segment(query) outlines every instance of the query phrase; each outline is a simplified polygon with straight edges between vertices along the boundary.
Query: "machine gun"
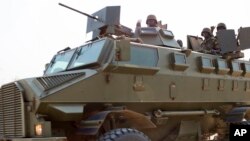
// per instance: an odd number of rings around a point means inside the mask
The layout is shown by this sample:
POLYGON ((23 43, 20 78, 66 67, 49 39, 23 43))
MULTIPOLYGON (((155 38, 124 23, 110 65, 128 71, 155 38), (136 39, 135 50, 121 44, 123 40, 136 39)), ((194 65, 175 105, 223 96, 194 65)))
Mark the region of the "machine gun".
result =
POLYGON ((79 13, 84 15, 88 17, 96 20, 103 23, 104 22, 97 17, 95 17, 86 13, 83 12, 73 8, 61 3, 59 3, 59 5, 72 10, 79 13))
POLYGON ((92 39, 113 35, 120 36, 120 35, 124 35, 130 37, 133 35, 132 31, 133 30, 129 28, 120 24, 120 6, 109 6, 102 9, 96 12, 91 15, 73 8, 61 3, 59 3, 59 5, 74 11, 79 13, 88 17, 87 24, 87 28, 86 33, 93 31, 92 39))

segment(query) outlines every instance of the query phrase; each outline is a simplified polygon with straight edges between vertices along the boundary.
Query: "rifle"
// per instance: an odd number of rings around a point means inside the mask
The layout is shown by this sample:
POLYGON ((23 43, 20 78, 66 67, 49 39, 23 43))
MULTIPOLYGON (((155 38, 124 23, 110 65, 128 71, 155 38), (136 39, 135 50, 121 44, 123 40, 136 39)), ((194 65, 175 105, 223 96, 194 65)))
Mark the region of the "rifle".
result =
POLYGON ((118 36, 123 35, 132 36, 132 30, 122 25, 120 25, 120 6, 113 6, 107 7, 98 11, 92 15, 86 13, 73 8, 64 4, 60 3, 57 3, 61 6, 69 9, 86 16, 89 18, 88 20, 86 33, 93 31, 92 37, 94 40, 97 36, 98 39, 101 34, 105 36, 109 34, 112 35, 116 35, 118 36), (92 16, 95 15, 97 16, 92 16), (97 21, 99 22, 94 22, 97 21))
POLYGON ((86 13, 73 8, 61 3, 57 3, 61 6, 67 8, 76 12, 84 15, 88 17, 96 20, 102 23, 104 23, 104 21, 103 21, 97 17, 91 15, 86 13))

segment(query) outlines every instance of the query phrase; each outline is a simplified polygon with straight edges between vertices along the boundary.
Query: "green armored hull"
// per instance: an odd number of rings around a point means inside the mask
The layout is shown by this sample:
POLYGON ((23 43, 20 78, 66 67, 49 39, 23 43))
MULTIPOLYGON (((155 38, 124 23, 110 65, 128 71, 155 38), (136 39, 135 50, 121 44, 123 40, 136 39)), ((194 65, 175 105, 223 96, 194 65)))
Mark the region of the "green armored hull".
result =
MULTIPOLYGON (((66 49, 57 53, 48 65, 43 76, 19 80, 15 82, 3 85, 0 90, 0 139, 21 140, 67 140, 71 141, 90 140, 98 140, 102 141, 111 140, 134 140, 139 141, 146 140, 163 141, 182 140, 210 140, 213 134, 217 135, 217 139, 228 139, 229 123, 238 123, 249 119, 248 108, 250 97, 250 62, 237 59, 225 58, 219 55, 206 54, 181 48, 174 38, 173 34, 170 30, 157 28, 140 28, 135 36, 141 38, 145 43, 136 43, 130 38, 114 38, 109 35, 99 38, 79 47, 71 49, 66 49)), ((116 30, 120 30, 119 34, 129 32, 114 26, 108 27, 108 32, 116 34, 116 30)), ((96 29, 90 26, 90 30, 96 29)))

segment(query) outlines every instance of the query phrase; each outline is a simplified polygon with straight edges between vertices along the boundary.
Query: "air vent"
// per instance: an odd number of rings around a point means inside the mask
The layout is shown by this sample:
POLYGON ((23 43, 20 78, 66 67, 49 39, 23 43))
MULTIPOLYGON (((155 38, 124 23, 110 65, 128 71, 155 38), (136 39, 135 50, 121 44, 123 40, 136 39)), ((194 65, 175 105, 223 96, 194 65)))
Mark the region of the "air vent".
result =
POLYGON ((74 79, 85 74, 85 72, 80 72, 82 73, 75 73, 65 74, 53 75, 49 76, 39 77, 37 79, 41 85, 42 85, 45 90, 48 90, 55 87, 60 85, 66 82, 74 79))
POLYGON ((18 138, 23 137, 25 136, 25 132, 24 113, 24 109, 23 96, 21 91, 17 85, 18 84, 12 83, 8 84, 1 87, 0 92, 0 136, 2 136, 5 138, 18 138))

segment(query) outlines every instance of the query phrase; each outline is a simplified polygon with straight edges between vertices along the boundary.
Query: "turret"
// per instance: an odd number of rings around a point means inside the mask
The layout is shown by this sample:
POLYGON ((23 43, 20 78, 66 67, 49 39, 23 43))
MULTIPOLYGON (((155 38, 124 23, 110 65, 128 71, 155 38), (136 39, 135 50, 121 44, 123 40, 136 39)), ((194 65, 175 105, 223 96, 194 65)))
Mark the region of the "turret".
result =
POLYGON ((96 12, 91 15, 80 11, 63 4, 60 3, 58 4, 66 8, 67 8, 84 15, 88 17, 87 24, 87 28, 86 33, 93 32, 92 37, 92 39, 97 39, 95 38, 102 37, 112 35, 121 36, 119 35, 124 35, 130 37, 133 35, 132 30, 129 28, 120 24, 120 6, 108 6, 96 12))
POLYGON ((120 24, 120 6, 109 6, 102 9, 90 15, 70 7, 60 3, 58 4, 60 5, 67 8, 82 14, 88 17, 87 24, 87 28, 86 33, 93 32, 92 36, 92 40, 94 40, 100 37, 104 37, 112 35, 120 36, 123 35, 123 36, 139 38, 144 42, 142 43, 149 44, 163 46, 167 47, 180 48, 180 46, 176 40, 174 39, 174 35, 172 31, 165 29, 167 28, 155 27, 137 27, 134 34, 133 32, 132 34, 132 30, 129 28, 120 24))

